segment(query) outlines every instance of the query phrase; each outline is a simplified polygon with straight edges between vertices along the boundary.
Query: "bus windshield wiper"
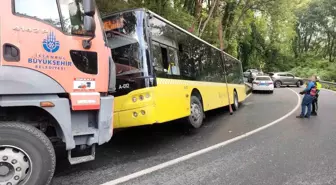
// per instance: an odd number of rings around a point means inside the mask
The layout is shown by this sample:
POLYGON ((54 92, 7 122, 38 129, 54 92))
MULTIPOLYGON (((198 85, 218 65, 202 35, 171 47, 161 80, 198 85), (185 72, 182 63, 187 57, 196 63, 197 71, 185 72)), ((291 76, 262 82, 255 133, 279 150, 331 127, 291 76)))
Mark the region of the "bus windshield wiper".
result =
POLYGON ((142 76, 138 77, 134 77, 133 79, 146 79, 155 78, 152 76, 142 76))
POLYGON ((117 76, 127 75, 141 73, 144 71, 137 69, 134 70, 125 71, 121 71, 123 72, 117 74, 117 76))
POLYGON ((138 77, 129 77, 125 79, 125 78, 121 79, 128 82, 135 82, 135 80, 142 79, 151 79, 155 77, 152 76, 142 76, 138 77))

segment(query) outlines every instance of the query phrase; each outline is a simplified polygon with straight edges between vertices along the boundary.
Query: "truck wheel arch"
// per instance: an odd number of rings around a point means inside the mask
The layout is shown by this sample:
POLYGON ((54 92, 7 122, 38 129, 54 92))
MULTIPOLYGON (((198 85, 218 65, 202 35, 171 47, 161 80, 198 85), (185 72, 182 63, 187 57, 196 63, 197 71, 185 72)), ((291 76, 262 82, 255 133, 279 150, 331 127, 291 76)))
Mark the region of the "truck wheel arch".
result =
MULTIPOLYGON (((75 142, 72 136, 71 121, 70 107, 69 100, 65 98, 60 98, 56 95, 27 95, 23 96, 23 95, 17 96, 0 96, 0 108, 4 109, 9 108, 7 109, 14 108, 18 108, 19 111, 23 107, 33 107, 38 109, 42 109, 48 116, 55 120, 53 125, 54 125, 56 131, 56 135, 61 138, 66 145, 66 149, 69 150, 75 148, 75 142), (54 103, 56 107, 40 107, 40 101, 50 101, 54 103)), ((20 115, 20 112, 17 113, 20 115)))

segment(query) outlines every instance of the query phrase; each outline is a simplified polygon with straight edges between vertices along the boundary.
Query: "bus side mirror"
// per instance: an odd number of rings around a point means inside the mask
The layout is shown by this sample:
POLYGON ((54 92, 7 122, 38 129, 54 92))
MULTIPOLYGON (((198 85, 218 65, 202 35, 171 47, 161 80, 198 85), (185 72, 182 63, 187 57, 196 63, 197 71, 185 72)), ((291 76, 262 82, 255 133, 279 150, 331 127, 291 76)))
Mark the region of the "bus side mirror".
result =
POLYGON ((84 29, 88 34, 93 35, 94 35, 96 27, 95 21, 94 21, 93 17, 89 16, 84 16, 84 29))
POLYGON ((94 0, 83 0, 83 7, 85 15, 93 17, 95 13, 95 9, 94 0))

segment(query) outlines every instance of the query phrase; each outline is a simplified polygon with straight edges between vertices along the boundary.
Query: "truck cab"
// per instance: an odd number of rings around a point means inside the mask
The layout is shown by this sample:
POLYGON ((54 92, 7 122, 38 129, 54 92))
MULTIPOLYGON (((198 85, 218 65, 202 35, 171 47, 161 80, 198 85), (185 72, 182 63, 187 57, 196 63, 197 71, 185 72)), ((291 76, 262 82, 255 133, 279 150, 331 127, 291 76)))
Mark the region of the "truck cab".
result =
POLYGON ((102 21, 93 0, 28 0, 2 0, 0 8, 0 159, 0 184, 24 184, 45 185, 50 183, 55 169, 55 153, 53 144, 59 142, 64 143, 71 165, 94 160, 95 156, 95 146, 108 142, 112 138, 113 128, 113 110, 114 97, 110 94, 114 92, 115 86, 115 67, 110 50, 106 45, 106 38, 102 26, 102 21), (75 157, 70 153, 75 149, 83 149, 88 148, 92 153, 75 157))

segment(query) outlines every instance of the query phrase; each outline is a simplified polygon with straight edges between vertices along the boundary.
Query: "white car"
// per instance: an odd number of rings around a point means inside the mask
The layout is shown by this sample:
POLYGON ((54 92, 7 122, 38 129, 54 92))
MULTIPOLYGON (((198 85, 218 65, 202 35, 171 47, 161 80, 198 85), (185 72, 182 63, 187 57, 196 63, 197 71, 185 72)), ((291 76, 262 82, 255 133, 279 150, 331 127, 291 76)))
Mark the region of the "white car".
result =
POLYGON ((257 77, 253 80, 252 85, 252 90, 255 91, 266 91, 272 93, 273 93, 274 89, 274 84, 271 78, 272 77, 266 76, 255 76, 257 77))

